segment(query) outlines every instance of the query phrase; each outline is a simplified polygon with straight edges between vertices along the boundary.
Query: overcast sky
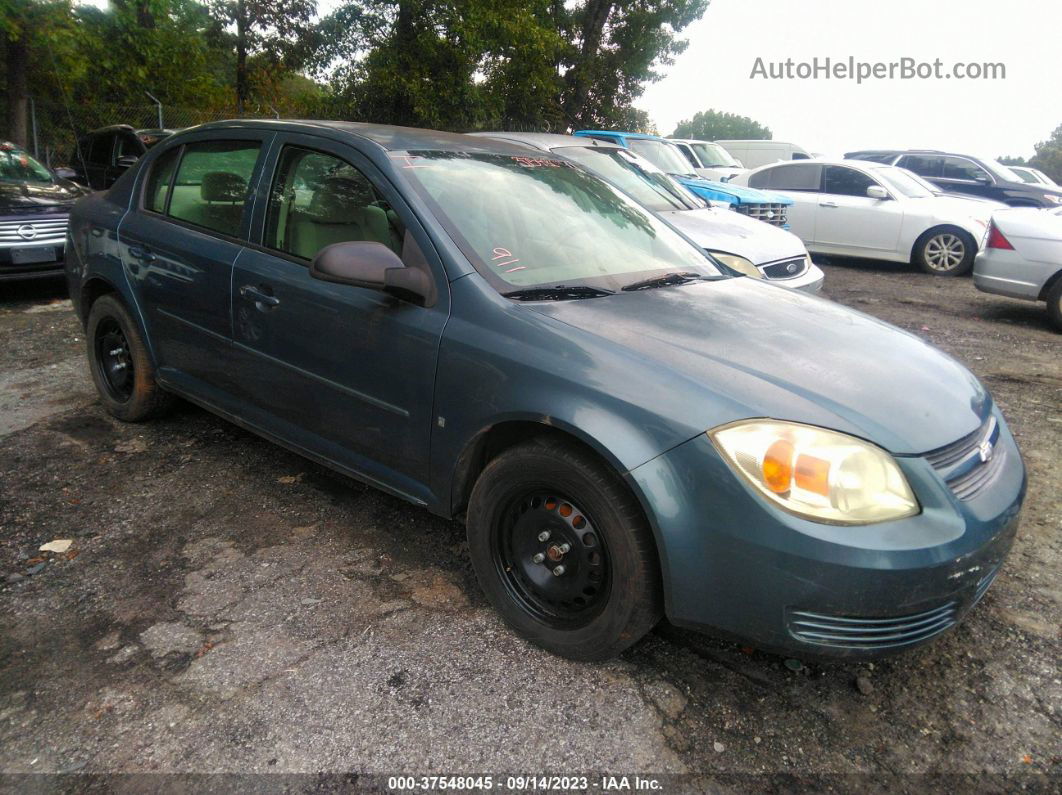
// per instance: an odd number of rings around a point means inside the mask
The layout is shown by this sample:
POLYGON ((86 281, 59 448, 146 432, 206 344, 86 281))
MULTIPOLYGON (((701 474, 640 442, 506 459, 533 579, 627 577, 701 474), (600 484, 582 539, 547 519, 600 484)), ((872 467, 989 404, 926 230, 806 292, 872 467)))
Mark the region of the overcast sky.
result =
POLYGON ((713 0, 703 18, 685 31, 691 45, 659 82, 649 86, 637 106, 647 111, 665 136, 696 111, 710 108, 749 116, 771 128, 775 139, 797 143, 811 151, 835 155, 858 148, 889 147, 943 148, 990 156, 1033 154, 1033 144, 1047 138, 1062 121, 1062 0, 713 0), (757 57, 770 61, 809 61, 816 56, 835 60, 892 61, 907 57, 923 62, 940 58, 948 71, 955 62, 1002 62, 1006 67, 1006 80, 881 80, 862 83, 820 79, 771 81, 749 78, 757 57))

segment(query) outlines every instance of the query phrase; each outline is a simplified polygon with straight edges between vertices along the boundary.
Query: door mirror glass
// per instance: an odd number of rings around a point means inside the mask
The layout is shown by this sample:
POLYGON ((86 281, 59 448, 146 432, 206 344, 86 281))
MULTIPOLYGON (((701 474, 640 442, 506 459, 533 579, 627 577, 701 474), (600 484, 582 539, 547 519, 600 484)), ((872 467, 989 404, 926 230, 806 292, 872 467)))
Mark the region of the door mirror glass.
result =
POLYGON ((423 305, 431 294, 431 281, 425 272, 416 268, 407 268, 395 252, 385 245, 374 241, 350 241, 332 244, 320 250, 313 259, 310 266, 311 277, 324 281, 387 292, 405 300, 423 305))
POLYGON ((886 200, 892 197, 884 187, 876 185, 872 185, 866 188, 866 195, 871 198, 881 200, 886 200))

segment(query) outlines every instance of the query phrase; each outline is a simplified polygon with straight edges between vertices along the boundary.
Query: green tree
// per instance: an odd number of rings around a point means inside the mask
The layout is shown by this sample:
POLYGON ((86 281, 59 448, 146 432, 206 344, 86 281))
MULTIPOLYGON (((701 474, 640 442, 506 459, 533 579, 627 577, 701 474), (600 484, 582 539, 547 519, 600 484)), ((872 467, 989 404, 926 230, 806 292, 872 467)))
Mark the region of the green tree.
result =
POLYGON ((235 53, 234 87, 237 113, 242 114, 251 95, 251 79, 250 58, 254 56, 280 72, 297 68, 296 57, 301 54, 300 41, 307 32, 316 11, 316 0, 210 0, 210 12, 225 28, 235 30, 231 40, 235 53))
POLYGON ((671 137, 707 140, 750 139, 759 139, 768 140, 773 137, 770 129, 748 117, 712 110, 695 113, 692 119, 684 120, 679 123, 671 137))
POLYGON ((1057 183, 1062 184, 1062 125, 1059 125, 1053 132, 1049 139, 1036 144, 1035 149, 1036 154, 1029 160, 1029 165, 1042 171, 1057 183))

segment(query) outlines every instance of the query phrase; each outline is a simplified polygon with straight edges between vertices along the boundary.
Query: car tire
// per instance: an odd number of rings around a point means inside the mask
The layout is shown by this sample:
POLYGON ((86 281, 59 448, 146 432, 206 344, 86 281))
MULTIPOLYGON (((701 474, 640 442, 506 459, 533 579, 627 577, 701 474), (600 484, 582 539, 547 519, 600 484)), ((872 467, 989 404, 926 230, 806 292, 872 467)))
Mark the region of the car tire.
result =
POLYGON ((969 233, 955 226, 940 226, 927 231, 917 241, 914 248, 914 259, 916 264, 931 275, 955 277, 968 273, 972 268, 977 252, 977 243, 969 233))
POLYGON ((486 596, 505 621, 521 636, 552 653, 575 660, 594 661, 611 658, 641 639, 662 617, 660 570, 653 536, 638 501, 616 474, 591 453, 560 439, 538 439, 510 448, 490 462, 479 477, 471 494, 467 518, 467 535, 473 567, 486 596))
POLYGON ((1062 332, 1062 278, 1058 278, 1046 295, 1048 317, 1055 329, 1062 332))
POLYGON ((87 323, 87 345, 91 374, 101 401, 108 412, 118 419, 128 422, 139 422, 160 415, 172 405, 174 399, 159 386, 155 378, 155 370, 138 326, 120 300, 112 295, 103 295, 92 304, 87 323))

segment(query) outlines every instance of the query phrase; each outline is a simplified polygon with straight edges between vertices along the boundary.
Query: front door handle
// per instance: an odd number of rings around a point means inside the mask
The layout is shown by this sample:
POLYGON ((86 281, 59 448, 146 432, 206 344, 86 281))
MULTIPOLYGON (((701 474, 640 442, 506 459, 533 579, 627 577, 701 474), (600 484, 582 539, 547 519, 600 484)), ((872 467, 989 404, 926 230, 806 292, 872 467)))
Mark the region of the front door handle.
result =
POLYGON ((277 297, 266 292, 261 288, 250 285, 245 285, 239 288, 239 293, 242 298, 254 302, 257 309, 264 312, 279 305, 280 301, 277 297))
POLYGON ((820 207, 834 208, 838 207, 837 203, 833 202, 820 202, 820 207))

